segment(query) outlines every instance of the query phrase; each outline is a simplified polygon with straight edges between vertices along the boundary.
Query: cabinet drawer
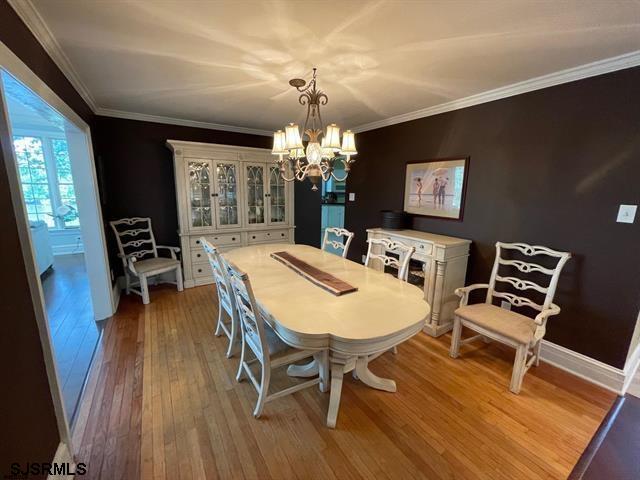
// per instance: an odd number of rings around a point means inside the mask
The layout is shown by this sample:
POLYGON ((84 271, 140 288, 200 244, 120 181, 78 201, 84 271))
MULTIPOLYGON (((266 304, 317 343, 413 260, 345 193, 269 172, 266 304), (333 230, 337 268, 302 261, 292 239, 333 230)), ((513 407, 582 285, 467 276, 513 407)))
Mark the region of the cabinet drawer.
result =
MULTIPOLYGON (((208 264, 208 258, 203 248, 203 247, 191 248, 191 261, 192 265, 204 263, 208 264)), ((217 248, 221 254, 232 249, 237 248, 234 246, 225 246, 217 248)))
MULTIPOLYGON (((241 245, 241 233, 220 233, 222 234, 206 235, 205 234, 205 238, 212 244, 216 247, 226 245, 241 245)), ((193 236, 190 239, 190 246, 193 248, 201 248, 199 237, 193 236)))
POLYGON ((213 277, 213 272, 212 274, 211 266, 207 263, 193 263, 192 266, 192 273, 194 277, 213 277))
POLYGON ((427 242, 422 242, 409 240, 404 238, 399 238, 395 237, 385 236, 386 240, 395 241, 401 243, 408 246, 412 246, 416 249, 414 255, 418 255, 427 256, 431 255, 432 251, 432 244, 427 242))
POLYGON ((248 243, 271 242, 279 242, 288 241, 289 237, 289 233, 288 230, 270 230, 268 231, 259 231, 247 232, 248 238, 248 243))

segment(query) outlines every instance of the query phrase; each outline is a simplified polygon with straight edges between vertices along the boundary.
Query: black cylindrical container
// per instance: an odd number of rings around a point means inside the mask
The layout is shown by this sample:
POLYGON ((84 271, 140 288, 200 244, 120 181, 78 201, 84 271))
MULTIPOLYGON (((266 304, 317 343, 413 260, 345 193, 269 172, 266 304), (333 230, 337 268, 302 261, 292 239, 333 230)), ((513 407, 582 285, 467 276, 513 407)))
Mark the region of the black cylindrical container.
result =
POLYGON ((406 224, 406 216, 405 212, 401 211, 393 210, 381 210, 382 222, 382 229, 400 230, 405 228, 406 224))

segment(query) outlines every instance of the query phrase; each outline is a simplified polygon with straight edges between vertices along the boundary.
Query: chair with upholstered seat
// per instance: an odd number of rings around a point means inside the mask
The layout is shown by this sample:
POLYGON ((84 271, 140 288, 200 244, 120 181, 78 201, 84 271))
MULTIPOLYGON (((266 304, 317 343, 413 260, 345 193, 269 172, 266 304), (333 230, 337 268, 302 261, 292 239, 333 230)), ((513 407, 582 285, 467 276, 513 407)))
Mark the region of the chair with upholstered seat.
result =
POLYGON ((383 267, 390 266, 398 269, 398 279, 406 282, 408 280, 409 264, 412 256, 415 251, 415 247, 407 245, 398 241, 394 241, 384 238, 379 239, 371 239, 367 240, 368 244, 368 249, 365 261, 365 266, 370 267, 372 260, 377 260, 381 262, 383 267), (388 255, 388 251, 394 253, 399 256, 388 255))
POLYGON ((321 383, 321 391, 325 389, 328 373, 328 351, 301 350, 291 347, 284 342, 280 338, 265 321, 258 307, 248 275, 231 264, 222 259, 229 271, 231 288, 235 296, 237 310, 242 332, 242 344, 240 362, 236 380, 241 381, 245 373, 258 392, 258 398, 254 411, 254 415, 257 419, 262 414, 265 403, 314 385, 321 383), (296 362, 313 356, 319 365, 319 376, 274 393, 269 393, 270 382, 272 370, 276 368, 290 365, 296 362), (259 382, 250 367, 255 363, 259 363, 261 368, 261 378, 259 382), (249 353, 253 353, 255 358, 249 359, 249 353))
POLYGON ((326 250, 326 247, 331 246, 334 250, 342 251, 341 256, 346 259, 350 244, 355 234, 343 228, 331 227, 325 229, 322 245, 322 250, 326 250), (343 236, 346 240, 344 242, 340 241, 343 236), (330 235, 336 237, 336 239, 331 239, 330 235))
POLYGON ((217 248, 207 241, 205 237, 201 237, 200 242, 206 254, 211 267, 216 287, 218 300, 218 318, 215 333, 216 336, 220 336, 223 332, 229 340, 226 356, 229 358, 234 354, 239 343, 239 333, 238 335, 239 323, 237 310, 235 307, 235 298, 231 288, 228 271, 217 248))
POLYGON ((170 272, 175 272, 175 282, 166 279, 164 283, 171 283, 177 285, 177 291, 183 291, 183 282, 181 264, 175 255, 181 250, 177 247, 156 245, 150 218, 132 217, 134 218, 124 218, 109 222, 115 234, 119 252, 118 257, 122 259, 126 285, 126 294, 132 292, 141 296, 145 305, 150 303, 148 287, 148 279, 170 272), (170 258, 161 257, 157 254, 160 249, 169 250, 170 258), (137 278, 137 284, 131 277, 137 278), (139 291, 133 287, 140 287, 139 291))
POLYGON ((459 307, 454 313, 454 323, 450 353, 453 358, 458 358, 460 346, 480 338, 495 340, 516 349, 516 353, 510 386, 512 393, 519 393, 524 375, 531 366, 539 364, 541 342, 546 330, 546 324, 548 317, 559 314, 561 309, 553 303, 559 276, 565 264, 571 257, 570 253, 553 250, 542 246, 533 246, 522 243, 507 243, 497 242, 495 260, 489 284, 476 284, 456 289, 455 293, 462 298, 459 307), (494 299, 504 299, 513 307, 527 307, 539 312, 534 318, 494 305, 494 299), (526 257, 542 256, 548 257, 544 263, 555 263, 555 266, 544 266, 540 264, 501 256, 506 252, 526 257), (484 303, 468 305, 470 292, 477 289, 488 289, 484 303), (541 285, 530 279, 520 278, 522 273, 549 279, 547 285, 541 285), (462 326, 477 332, 476 336, 461 340, 462 326), (535 296, 534 291, 542 299, 540 303, 521 295, 535 296), (512 291, 525 292, 517 295, 512 291), (502 270, 509 270, 505 275, 502 270))

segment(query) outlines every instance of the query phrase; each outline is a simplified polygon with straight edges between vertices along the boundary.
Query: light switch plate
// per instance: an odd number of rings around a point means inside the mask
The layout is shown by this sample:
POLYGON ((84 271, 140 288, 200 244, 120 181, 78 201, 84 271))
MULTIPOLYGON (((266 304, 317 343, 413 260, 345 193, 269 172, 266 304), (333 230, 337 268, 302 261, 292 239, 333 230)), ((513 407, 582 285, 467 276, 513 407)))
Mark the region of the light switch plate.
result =
POLYGON ((349 192, 349 201, 355 201, 355 193, 351 192, 350 194, 349 192))
POLYGON ((618 213, 616 222, 621 223, 634 223, 636 213, 637 209, 637 205, 627 205, 621 204, 618 213))

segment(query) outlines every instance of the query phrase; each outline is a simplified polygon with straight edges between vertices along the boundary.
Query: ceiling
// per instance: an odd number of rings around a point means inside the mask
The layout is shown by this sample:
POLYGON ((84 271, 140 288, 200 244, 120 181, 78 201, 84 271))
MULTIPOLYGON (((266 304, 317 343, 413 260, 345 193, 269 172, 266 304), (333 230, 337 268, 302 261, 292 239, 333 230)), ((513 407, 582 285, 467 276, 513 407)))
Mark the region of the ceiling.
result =
POLYGON ((640 50, 640 1, 628 0, 587 0, 331 1, 156 1, 111 2, 76 0, 32 0, 33 5, 99 108, 265 130, 280 128, 289 121, 303 122, 305 113, 288 79, 310 74, 312 67, 318 67, 318 86, 329 94, 329 102, 323 109, 323 119, 350 128, 443 104, 530 79, 640 50))

